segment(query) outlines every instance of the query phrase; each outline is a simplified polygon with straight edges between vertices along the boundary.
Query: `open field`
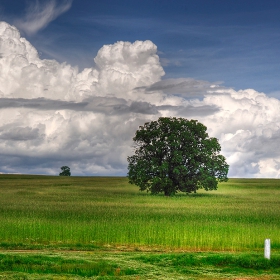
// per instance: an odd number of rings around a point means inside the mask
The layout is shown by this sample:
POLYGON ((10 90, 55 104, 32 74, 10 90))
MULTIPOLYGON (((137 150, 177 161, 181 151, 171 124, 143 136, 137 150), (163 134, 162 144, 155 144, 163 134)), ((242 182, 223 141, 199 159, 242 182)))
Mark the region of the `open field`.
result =
POLYGON ((179 194, 174 197, 152 196, 146 193, 139 192, 137 187, 129 184, 126 178, 32 176, 28 175, 0 175, 0 245, 2 252, 0 259, 1 271, 18 271, 7 276, 7 272, 0 273, 0 279, 34 279, 21 277, 32 277, 37 273, 45 275, 33 268, 27 269, 28 265, 38 262, 37 267, 51 267, 52 260, 63 263, 64 258, 71 258, 70 263, 60 264, 66 269, 49 268, 49 278, 33 278, 36 279, 61 279, 56 277, 69 274, 79 278, 105 274, 101 279, 121 279, 176 279, 276 279, 280 273, 280 181, 264 179, 230 179, 229 182, 220 184, 217 191, 210 192, 200 191, 196 194, 187 195, 179 194), (263 258, 263 245, 265 237, 272 240, 272 260, 268 263, 263 258), (22 264, 26 269, 13 269, 13 263, 22 264), (148 276, 147 266, 159 273, 148 276), (98 271, 94 273, 72 273, 72 271, 98 271), (241 278, 237 275, 250 275, 256 278, 241 278), (14 250, 32 250, 24 253, 14 250), (94 264, 86 263, 89 258, 94 264), (62 259, 50 259, 55 256, 62 259), (88 251, 82 253, 75 250, 88 251), (11 265, 5 267, 6 262, 11 265), (208 271, 204 276, 203 271, 208 271))
POLYGON ((146 193, 139 192, 137 187, 128 184, 126 178, 72 177, 63 177, 0 175, 1 194, 0 199, 0 247, 16 248, 25 247, 31 248, 56 247, 66 248, 77 247, 88 248, 118 246, 132 247, 134 249, 141 248, 206 251, 257 251, 263 249, 264 238, 271 238, 274 250, 280 250, 280 180, 270 180, 232 179, 220 185, 218 190, 210 192, 201 191, 196 194, 188 195, 178 195, 174 197, 152 196, 146 193))

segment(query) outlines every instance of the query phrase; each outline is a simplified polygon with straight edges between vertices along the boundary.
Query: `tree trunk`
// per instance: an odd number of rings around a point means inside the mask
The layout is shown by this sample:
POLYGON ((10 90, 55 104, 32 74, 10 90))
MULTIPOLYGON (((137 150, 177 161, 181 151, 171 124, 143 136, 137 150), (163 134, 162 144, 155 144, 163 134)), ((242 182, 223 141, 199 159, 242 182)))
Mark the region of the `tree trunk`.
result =
POLYGON ((167 196, 171 196, 171 195, 170 191, 165 189, 164 191, 164 195, 167 196))

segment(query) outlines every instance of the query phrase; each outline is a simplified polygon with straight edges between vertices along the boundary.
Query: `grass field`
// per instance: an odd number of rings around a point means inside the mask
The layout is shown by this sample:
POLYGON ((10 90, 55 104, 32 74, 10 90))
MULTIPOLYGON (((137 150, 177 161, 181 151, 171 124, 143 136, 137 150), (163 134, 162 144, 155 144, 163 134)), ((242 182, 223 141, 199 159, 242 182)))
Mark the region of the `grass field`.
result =
POLYGON ((280 256, 275 257, 269 261, 262 258, 257 254, 234 253, 212 253, 208 252, 184 253, 159 253, 161 254, 138 252, 97 252, 93 251, 81 252, 74 251, 68 252, 59 251, 53 252, 47 252, 6 252, 0 254, 0 279, 88 279, 124 279, 137 280, 156 279, 160 280, 167 279, 186 279, 191 280, 206 279, 211 280, 218 279, 253 280, 251 279, 266 280, 279 279, 280 271, 279 260, 280 262, 280 256))
MULTIPOLYGON (((254 278, 258 279, 278 279, 275 273, 280 271, 280 180, 264 179, 231 179, 226 183, 220 184, 217 191, 208 192, 202 191, 192 195, 178 194, 174 197, 154 196, 138 191, 138 187, 128 184, 127 178, 115 177, 63 177, 20 175, 0 175, 0 247, 4 253, 0 259, 1 271, 7 271, 5 264, 22 263, 22 267, 28 267, 26 259, 37 257, 44 263, 51 263, 50 251, 60 251, 60 258, 64 259, 63 252, 72 252, 72 265, 67 263, 59 266, 70 268, 62 270, 49 269, 49 275, 71 274, 71 268, 78 271, 98 271, 91 274, 76 273, 82 277, 104 274, 109 279, 123 277, 127 279, 139 279, 142 270, 132 265, 140 262, 139 267, 145 266, 161 267, 163 261, 171 266, 170 271, 183 274, 182 278, 177 275, 174 279, 200 279, 198 259, 204 258, 211 272, 207 279, 219 279, 210 268, 215 267, 214 263, 220 261, 220 268, 228 270, 232 267, 242 267, 241 263, 250 263, 248 254, 255 256, 253 265, 245 266, 244 270, 251 269, 251 276, 262 267, 266 272, 271 270, 266 278, 254 278), (98 261, 93 264, 84 263, 80 269, 74 262, 81 259, 74 250, 84 250, 107 255, 103 264, 98 261), (194 271, 188 273, 175 264, 179 260, 173 261, 179 256, 189 256, 192 254, 194 271), (271 238, 273 259, 268 265, 263 258, 264 238, 271 238), (119 251, 119 256, 116 260, 130 260, 119 273, 119 265, 112 256, 119 251), (34 251, 30 252, 31 256, 11 250, 41 250, 40 257, 34 251), (213 260, 213 251, 217 254, 218 261, 213 260), (107 272, 99 272, 100 267, 105 267, 107 272), (173 257, 170 252, 176 253, 173 257)), ((17 273, 27 273, 22 269, 16 269, 17 273)), ((188 259, 180 262, 190 263, 188 259)), ((30 269, 35 273, 36 269, 30 269)), ((7 277, 5 272, 2 276, 7 277)))

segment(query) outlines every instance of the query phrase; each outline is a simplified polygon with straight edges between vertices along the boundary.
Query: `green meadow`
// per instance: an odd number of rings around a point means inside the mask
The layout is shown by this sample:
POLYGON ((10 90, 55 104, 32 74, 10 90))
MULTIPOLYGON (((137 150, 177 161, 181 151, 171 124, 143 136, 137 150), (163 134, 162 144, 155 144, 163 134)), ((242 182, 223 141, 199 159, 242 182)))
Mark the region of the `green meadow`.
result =
POLYGON ((137 187, 129 184, 126 177, 76 177, 17 175, 0 175, 0 279, 60 279, 54 277, 68 277, 63 279, 74 279, 95 277, 95 279, 245 279, 235 277, 251 275, 250 279, 276 279, 280 273, 280 181, 275 179, 231 179, 227 182, 219 184, 218 190, 209 192, 202 190, 195 194, 188 195, 179 193, 172 197, 161 195, 153 196, 147 193, 139 191, 137 187), (264 239, 270 238, 272 246, 272 258, 269 262, 263 258, 264 239))

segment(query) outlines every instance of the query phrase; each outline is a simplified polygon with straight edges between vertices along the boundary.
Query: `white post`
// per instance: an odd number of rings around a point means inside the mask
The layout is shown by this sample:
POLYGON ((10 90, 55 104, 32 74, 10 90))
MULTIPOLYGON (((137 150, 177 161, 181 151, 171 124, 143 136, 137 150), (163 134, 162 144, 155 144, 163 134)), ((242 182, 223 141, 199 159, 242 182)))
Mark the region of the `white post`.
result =
POLYGON ((271 250, 270 239, 265 239, 265 241, 264 246, 265 244, 264 252, 264 256, 266 259, 270 259, 270 252, 271 250))

